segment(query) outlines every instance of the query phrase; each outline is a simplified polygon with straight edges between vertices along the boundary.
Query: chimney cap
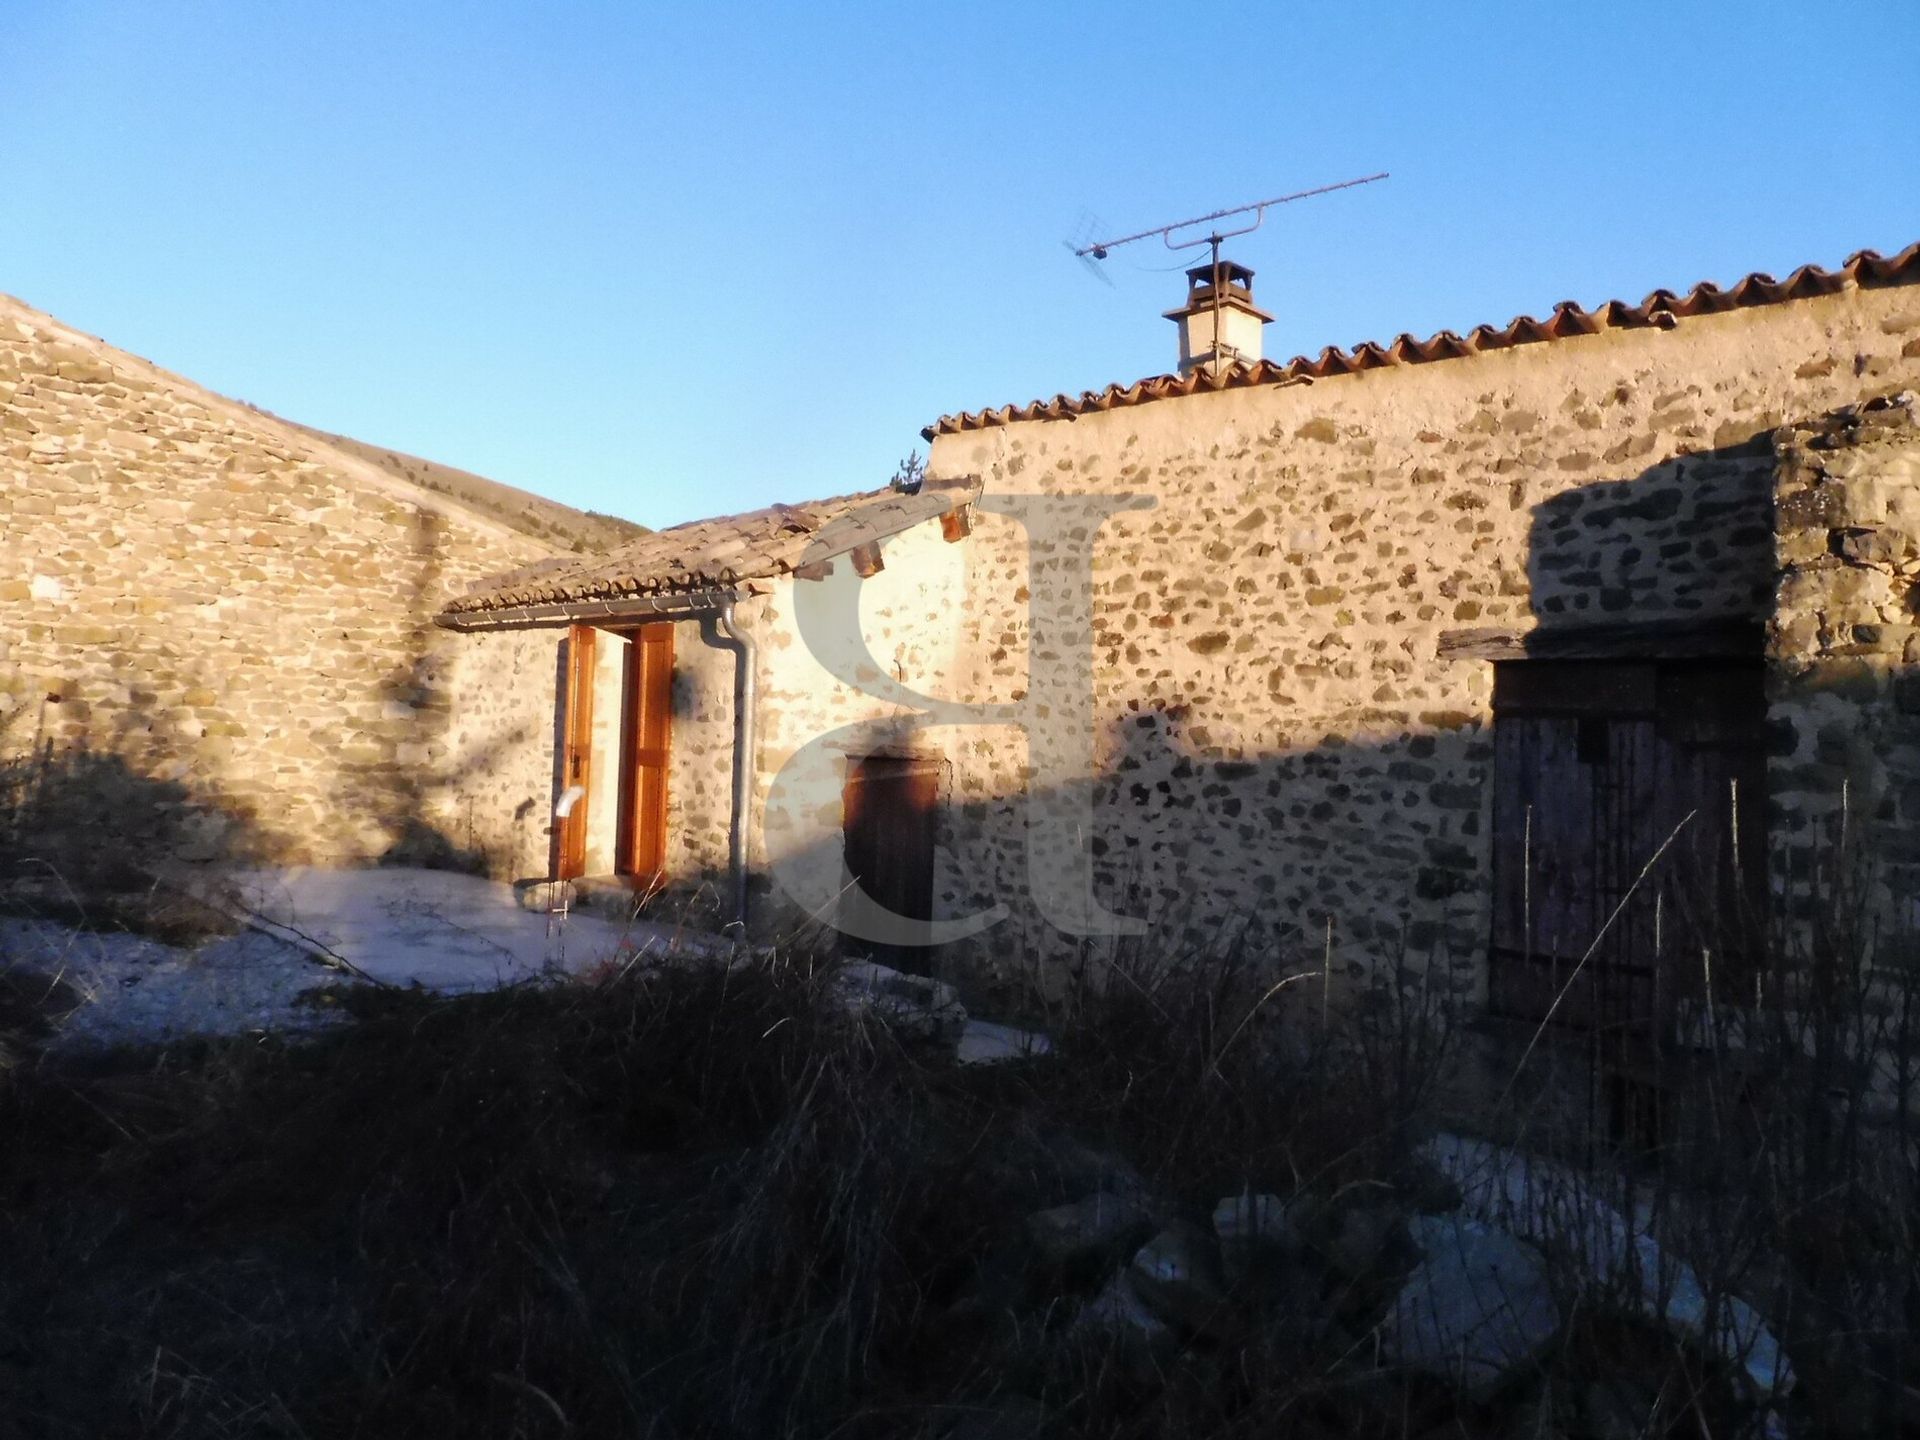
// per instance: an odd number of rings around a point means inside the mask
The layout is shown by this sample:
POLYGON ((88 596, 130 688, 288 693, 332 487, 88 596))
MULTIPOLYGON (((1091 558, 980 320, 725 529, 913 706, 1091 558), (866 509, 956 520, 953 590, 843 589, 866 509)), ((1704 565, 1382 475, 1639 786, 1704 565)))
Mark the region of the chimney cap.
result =
POLYGON ((1254 273, 1250 268, 1232 260, 1216 259, 1189 269, 1185 272, 1192 286, 1207 284, 1218 284, 1237 285, 1250 293, 1254 273))
POLYGON ((1211 310, 1216 306, 1238 309, 1267 324, 1275 317, 1254 304, 1252 292, 1253 271, 1248 267, 1227 259, 1216 259, 1188 269, 1189 291, 1185 305, 1164 313, 1165 318, 1176 321, 1203 310, 1211 310))

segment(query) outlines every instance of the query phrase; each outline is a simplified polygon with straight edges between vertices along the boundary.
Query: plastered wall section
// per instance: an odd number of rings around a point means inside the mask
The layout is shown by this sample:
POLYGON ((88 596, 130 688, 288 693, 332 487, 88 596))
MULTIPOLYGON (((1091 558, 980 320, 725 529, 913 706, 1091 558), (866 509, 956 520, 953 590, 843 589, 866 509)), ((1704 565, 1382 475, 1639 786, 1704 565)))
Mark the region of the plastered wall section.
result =
MULTIPOLYGON (((758 933, 792 937, 832 911, 844 882, 842 792, 850 760, 875 752, 925 754, 950 777, 949 749, 964 739, 954 728, 926 729, 910 723, 919 706, 873 692, 884 681, 937 697, 966 696, 973 687, 957 666, 961 633, 954 620, 966 593, 964 547, 945 541, 936 520, 888 540, 883 571, 862 582, 842 556, 825 579, 762 581, 736 605, 736 623, 754 637, 757 687, 754 779, 747 842, 758 933), (797 615, 802 592, 820 620, 805 633, 797 615)), ((665 888, 648 906, 651 915, 712 927, 728 921, 733 762, 740 654, 708 618, 675 622, 665 888)), ((603 631, 598 647, 593 742, 595 755, 588 851, 589 873, 611 871, 619 748, 620 639, 603 631)), ((937 888, 948 905, 960 897, 951 863, 942 863, 937 888)))
MULTIPOLYGON (((845 877, 842 794, 850 762, 872 753, 922 755, 941 774, 939 832, 947 832, 957 763, 967 744, 1005 745, 1007 736, 918 723, 920 696, 965 700, 976 691, 971 659, 961 649, 965 631, 956 621, 967 600, 967 541, 947 542, 937 521, 930 520, 885 542, 883 571, 862 582, 842 556, 825 579, 776 581, 739 610, 740 621, 758 638, 758 733, 749 851, 757 929, 772 936, 818 936, 817 922, 833 914, 845 877)), ((715 739, 703 762, 677 751, 675 768, 698 765, 698 813, 719 818, 718 828, 687 820, 688 840, 698 844, 713 874, 724 874, 731 752, 720 747, 718 722, 705 731, 715 739)), ((705 677, 701 714, 719 720, 732 714, 732 655, 727 652, 725 673, 705 677)), ((941 853, 935 868, 935 915, 951 914, 963 896, 952 853, 941 853)))
MULTIPOLYGON (((737 605, 737 624, 755 638, 756 724, 753 799, 746 829, 756 931, 769 937, 821 939, 818 927, 845 883, 841 795, 851 757, 909 749, 933 759, 949 777, 948 750, 957 740, 951 729, 921 733, 907 720, 919 707, 873 691, 885 681, 928 695, 967 695, 973 682, 957 668, 962 632, 954 619, 966 596, 965 544, 945 542, 938 522, 926 522, 886 542, 884 570, 861 583, 843 556, 823 580, 764 582, 737 605), (797 610, 805 599, 819 621, 804 632, 797 610)), ((653 913, 711 926, 730 920, 728 880, 733 783, 733 732, 740 655, 710 620, 685 620, 674 625, 674 703, 666 844, 667 889, 653 904, 653 913)), ((936 886, 949 905, 961 893, 951 865, 943 861, 936 886)), ((612 745, 617 737, 596 733, 596 745, 612 745)))
MULTIPOLYGON (((1148 927, 1140 943, 1174 955, 1240 942, 1280 959, 1314 964, 1330 945, 1337 968, 1368 973, 1404 953, 1450 960, 1467 985, 1480 983, 1486 931, 1491 665, 1438 658, 1439 639, 1453 628, 1654 622, 1770 613, 1775 577, 1771 432, 1785 421, 1920 383, 1920 291, 1890 287, 1680 321, 1672 330, 1618 331, 1299 385, 1258 387, 938 437, 928 467, 936 478, 978 473, 991 493, 1144 495, 1153 508, 1113 517, 1092 543, 1095 609, 1090 642, 1095 654, 1096 763, 1083 779, 1094 816, 1088 838, 1107 905, 1148 927)), ((953 843, 965 905, 1011 902, 1013 919, 972 961, 993 970, 1037 954, 1071 965, 1087 949, 1025 911, 1024 749, 1013 735, 957 749, 953 843)), ((986 516, 969 541, 954 668, 982 699, 1019 696, 1035 646, 1023 605, 1031 556, 1017 526, 986 516)))
POLYGON ((418 491, 263 416, 5 301, 0 301, 0 755, 43 754, 42 837, 156 850, 143 858, 203 861, 253 857, 341 865, 389 858, 469 864, 508 874, 530 867, 528 808, 546 804, 551 782, 552 635, 455 637, 430 623, 443 601, 485 577, 544 556, 547 547, 418 491), (59 786, 76 775, 86 784, 64 797, 59 786))

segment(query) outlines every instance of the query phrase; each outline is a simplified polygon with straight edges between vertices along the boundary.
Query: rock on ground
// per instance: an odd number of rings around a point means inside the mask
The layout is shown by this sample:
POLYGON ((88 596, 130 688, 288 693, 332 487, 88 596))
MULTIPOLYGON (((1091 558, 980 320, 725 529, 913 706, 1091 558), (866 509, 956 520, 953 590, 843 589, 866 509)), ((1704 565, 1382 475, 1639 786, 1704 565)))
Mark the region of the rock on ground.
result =
POLYGON ((1213 1227, 1229 1279, 1235 1279, 1262 1260, 1294 1255, 1301 1249, 1302 1240, 1299 1227, 1287 1203, 1274 1194, 1247 1192, 1220 1200, 1213 1211, 1213 1227))
POLYGON ((1459 1215, 1415 1217, 1411 1223, 1414 1241, 1426 1257, 1408 1277, 1381 1331, 1384 1354, 1396 1363, 1445 1378, 1470 1391, 1486 1391, 1532 1360, 1552 1341, 1560 1327, 1560 1315, 1540 1252, 1502 1230, 1459 1215))
POLYGON ((1052 1044, 1046 1035, 992 1022, 969 1018, 965 1021, 956 1052, 956 1060, 963 1065, 990 1064, 1035 1057, 1049 1053, 1052 1044))
POLYGON ((1553 1253, 1565 1253, 1585 1274, 1591 1299, 1617 1304, 1658 1322, 1740 1366, 1753 1399, 1788 1395, 1795 1382, 1793 1367, 1759 1313, 1740 1297, 1724 1293, 1709 1299, 1706 1285, 1691 1265, 1664 1249, 1653 1235, 1653 1217, 1643 1206, 1630 1217, 1598 1194, 1590 1182, 1564 1165, 1466 1137, 1441 1133, 1423 1147, 1423 1155, 1460 1188, 1466 1212, 1490 1224, 1502 1225, 1553 1253))
POLYGON ((1036 1256, 1045 1265, 1062 1269, 1077 1268, 1117 1259, 1153 1232, 1154 1220, 1147 1207, 1132 1197, 1101 1192, 1078 1201, 1036 1212, 1026 1219, 1026 1234, 1036 1256))
POLYGON ((908 974, 872 961, 847 961, 833 976, 834 992, 849 1012, 873 1014, 905 1029, 948 1044, 957 1044, 967 1024, 967 1013, 953 987, 929 977, 908 974))
POLYGON ((1125 1269, 1112 1276, 1102 1290, 1079 1311, 1068 1331, 1068 1339, 1081 1344, 1110 1348, 1138 1381, 1154 1379, 1178 1348, 1178 1336, 1139 1295, 1125 1269))
POLYGON ((1231 1313, 1215 1239, 1209 1231, 1178 1221, 1159 1232, 1136 1252, 1128 1268, 1134 1292, 1161 1316, 1192 1332, 1221 1334, 1231 1329, 1231 1313))

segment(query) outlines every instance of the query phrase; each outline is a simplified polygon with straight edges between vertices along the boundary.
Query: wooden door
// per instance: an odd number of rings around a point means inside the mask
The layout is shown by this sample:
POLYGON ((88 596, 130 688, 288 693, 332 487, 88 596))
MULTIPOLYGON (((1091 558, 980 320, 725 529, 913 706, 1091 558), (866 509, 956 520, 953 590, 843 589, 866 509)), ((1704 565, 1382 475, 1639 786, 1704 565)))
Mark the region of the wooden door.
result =
POLYGON ((1704 951, 1735 965, 1750 947, 1747 929, 1764 886, 1762 699, 1758 666, 1706 663, 1516 662, 1498 667, 1495 696, 1491 1001, 1497 1013, 1626 1032, 1658 1018, 1672 1001, 1695 990, 1704 951))
MULTIPOLYGON (((928 922, 933 916, 934 855, 939 774, 937 761, 918 757, 870 756, 852 763, 843 794, 846 866, 856 888, 843 899, 843 916, 879 913, 928 922)), ((850 946, 909 973, 929 973, 932 956, 926 947, 851 940, 850 946)))
POLYGON ((624 663, 620 795, 615 862, 616 873, 630 878, 636 888, 649 888, 664 879, 673 669, 673 625, 664 623, 645 626, 630 635, 624 663))
POLYGON ((557 821, 557 875, 565 880, 584 875, 592 756, 593 695, 596 653, 596 633, 593 627, 577 625, 570 629, 567 645, 561 780, 562 798, 576 786, 580 793, 575 797, 567 815, 557 821))

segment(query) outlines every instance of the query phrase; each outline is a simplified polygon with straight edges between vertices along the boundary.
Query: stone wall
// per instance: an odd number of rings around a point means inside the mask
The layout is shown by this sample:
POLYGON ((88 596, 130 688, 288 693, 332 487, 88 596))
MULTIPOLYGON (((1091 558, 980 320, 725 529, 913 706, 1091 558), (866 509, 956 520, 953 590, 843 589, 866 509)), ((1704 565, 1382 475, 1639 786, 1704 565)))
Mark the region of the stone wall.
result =
POLYGON ((553 636, 455 637, 430 621, 444 600, 487 576, 545 555, 545 545, 397 480, 364 461, 0 298, 0 759, 42 777, 28 848, 68 839, 145 851, 142 860, 249 858, 344 864, 391 858, 482 864, 502 872, 544 872, 544 839, 526 821, 550 791, 553 636), (62 806, 58 786, 83 771, 87 782, 62 806))
POLYGON ((1808 900, 1826 883, 1812 878, 1842 836, 1863 841, 1863 857, 1871 864, 1880 932, 1886 938, 1912 938, 1920 879, 1920 597, 1920 405, 1911 391, 1781 428, 1776 437, 1779 583, 1770 633, 1771 792, 1775 835, 1785 845, 1780 881, 1808 900))
MULTIPOLYGON (((1317 959, 1330 929, 1337 962, 1374 963, 1408 948, 1477 962, 1484 951, 1491 665, 1439 657, 1449 629, 1765 617, 1774 583, 1771 432, 1785 421, 1920 383, 1920 292, 1888 287, 1682 320, 1674 328, 1615 331, 1299 385, 1256 387, 939 436, 928 467, 935 477, 981 474, 990 492, 1141 493, 1155 508, 1111 519, 1095 547, 1097 690, 1103 750, 1088 784, 1100 817, 1092 837, 1112 907, 1148 919, 1163 950, 1216 944, 1243 932, 1265 952, 1317 959)), ((1016 697, 1031 659, 1022 603, 1030 554, 1016 526, 986 515, 969 541, 958 667, 978 700, 1016 697)), ((1023 747, 1011 737, 956 747, 954 843, 970 906, 1023 893, 1023 747)), ((1029 915, 1014 927, 1035 944, 1047 934, 1029 915)))

